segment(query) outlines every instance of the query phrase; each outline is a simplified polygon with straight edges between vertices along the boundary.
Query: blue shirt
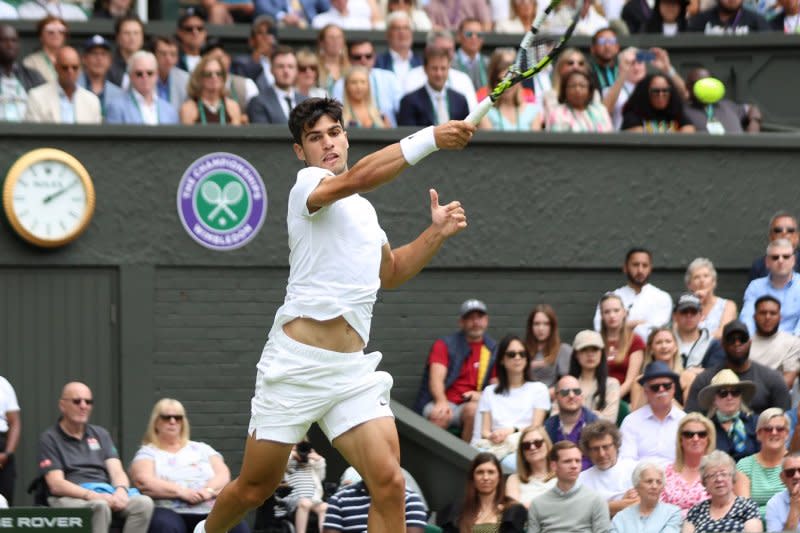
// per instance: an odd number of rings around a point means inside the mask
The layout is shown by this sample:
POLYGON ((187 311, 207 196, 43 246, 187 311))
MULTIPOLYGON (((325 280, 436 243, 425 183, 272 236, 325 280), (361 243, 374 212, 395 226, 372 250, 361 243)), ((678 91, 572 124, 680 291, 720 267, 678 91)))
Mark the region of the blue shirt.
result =
POLYGON ((781 304, 779 330, 795 335, 800 334, 799 320, 800 316, 800 283, 796 283, 794 272, 792 278, 783 288, 775 288, 770 282, 770 276, 758 278, 750 282, 745 292, 741 311, 739 319, 746 324, 751 335, 755 333, 754 310, 755 301, 761 296, 770 295, 777 299, 781 304))
POLYGON ((69 124, 75 124, 75 110, 73 101, 68 97, 61 86, 59 84, 58 89, 60 111, 60 123, 69 124))
POLYGON ((790 504, 790 498, 788 490, 784 490, 772 496, 767 502, 765 518, 766 520, 766 531, 784 531, 784 526, 788 517, 790 504))
POLYGON ((679 533, 682 525, 681 509, 675 505, 659 502, 648 517, 641 517, 639 510, 639 504, 629 506, 616 514, 611 523, 610 533, 679 533))

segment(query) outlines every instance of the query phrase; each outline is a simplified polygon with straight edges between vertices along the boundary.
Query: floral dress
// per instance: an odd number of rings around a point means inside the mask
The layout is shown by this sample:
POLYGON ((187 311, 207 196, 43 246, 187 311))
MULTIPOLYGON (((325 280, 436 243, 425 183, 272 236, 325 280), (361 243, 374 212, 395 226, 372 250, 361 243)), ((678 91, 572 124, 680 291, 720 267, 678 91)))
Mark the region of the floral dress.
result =
POLYGON ((675 471, 671 463, 665 469, 666 482, 661 497, 661 501, 678 506, 681 509, 682 517, 685 518, 688 512, 692 507, 709 498, 708 494, 700 479, 691 484, 684 479, 679 473, 675 471))

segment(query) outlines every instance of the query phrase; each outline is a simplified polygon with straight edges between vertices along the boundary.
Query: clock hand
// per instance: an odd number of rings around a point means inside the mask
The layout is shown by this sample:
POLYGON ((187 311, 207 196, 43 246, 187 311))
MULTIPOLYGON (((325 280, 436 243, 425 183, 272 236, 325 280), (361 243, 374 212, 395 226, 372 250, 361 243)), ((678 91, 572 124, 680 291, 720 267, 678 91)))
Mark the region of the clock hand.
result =
POLYGON ((43 203, 47 204, 56 198, 60 196, 76 185, 80 181, 77 179, 72 182, 72 183, 58 191, 55 192, 47 196, 43 199, 43 203))

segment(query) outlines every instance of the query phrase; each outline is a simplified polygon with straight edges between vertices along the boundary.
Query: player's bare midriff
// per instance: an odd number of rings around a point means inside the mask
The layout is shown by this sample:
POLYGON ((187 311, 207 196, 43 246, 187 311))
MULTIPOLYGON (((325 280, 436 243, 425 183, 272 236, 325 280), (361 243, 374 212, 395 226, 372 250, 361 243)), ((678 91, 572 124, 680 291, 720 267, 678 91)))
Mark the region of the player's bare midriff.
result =
POLYGON ((298 317, 285 324, 282 330, 291 338, 300 343, 332 351, 347 353, 361 351, 365 344, 360 336, 341 315, 340 316, 330 320, 320 321, 305 317, 298 317))

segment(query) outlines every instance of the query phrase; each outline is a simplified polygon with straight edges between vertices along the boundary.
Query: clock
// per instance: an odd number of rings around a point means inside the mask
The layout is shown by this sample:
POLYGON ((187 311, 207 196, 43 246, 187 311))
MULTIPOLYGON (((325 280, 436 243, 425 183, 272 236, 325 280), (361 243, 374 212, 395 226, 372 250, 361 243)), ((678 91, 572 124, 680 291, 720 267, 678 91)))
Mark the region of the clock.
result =
POLYGON ((3 189, 3 208, 14 231, 23 239, 35 245, 50 248, 61 246, 71 242, 87 229, 95 209, 95 193, 92 181, 87 171, 78 160, 66 152, 51 148, 42 148, 25 153, 13 165, 7 174, 3 189))

